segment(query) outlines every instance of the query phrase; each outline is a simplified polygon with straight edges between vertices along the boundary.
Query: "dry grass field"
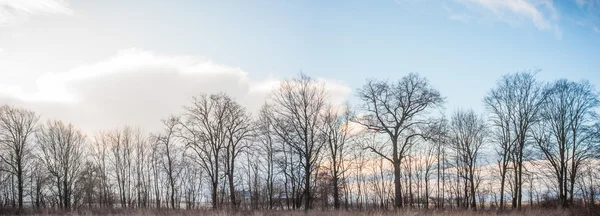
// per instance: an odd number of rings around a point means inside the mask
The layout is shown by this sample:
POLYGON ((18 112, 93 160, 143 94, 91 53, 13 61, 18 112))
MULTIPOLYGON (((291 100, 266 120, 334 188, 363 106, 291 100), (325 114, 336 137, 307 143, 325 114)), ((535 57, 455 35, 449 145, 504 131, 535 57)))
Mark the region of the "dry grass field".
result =
MULTIPOLYGON (((357 216, 361 215, 378 216, 414 216, 421 215, 440 216, 444 215, 453 216, 499 215, 516 216, 520 215, 533 216, 554 216, 571 215, 575 216, 592 215, 600 215, 600 208, 582 208, 560 209, 526 208, 521 211, 509 210, 501 212, 493 210, 481 210, 477 211, 463 210, 445 210, 441 211, 433 210, 428 211, 420 210, 410 210, 410 209, 395 211, 384 211, 378 210, 374 211, 342 210, 338 211, 332 210, 312 210, 307 212, 301 211, 285 211, 281 210, 261 211, 239 211, 235 212, 231 211, 193 210, 177 210, 133 209, 129 210, 109 209, 82 210, 70 212, 59 212, 46 210, 41 212, 29 211, 25 212, 26 215, 121 215, 147 215, 151 216, 168 215, 177 215, 190 216, 195 215, 218 216, 226 216, 230 215, 241 216, 276 216, 280 215, 285 216, 300 216, 304 215, 325 216, 357 216)), ((14 215, 15 212, 7 212, 0 210, 0 215, 14 215)))

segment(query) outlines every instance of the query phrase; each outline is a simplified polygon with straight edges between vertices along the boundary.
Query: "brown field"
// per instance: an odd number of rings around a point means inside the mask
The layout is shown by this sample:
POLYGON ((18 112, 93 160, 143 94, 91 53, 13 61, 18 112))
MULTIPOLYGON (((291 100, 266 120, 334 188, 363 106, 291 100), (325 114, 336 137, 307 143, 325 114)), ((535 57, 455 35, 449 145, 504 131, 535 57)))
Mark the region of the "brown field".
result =
MULTIPOLYGON (((432 210, 428 211, 415 209, 415 210, 384 211, 378 210, 369 211, 349 210, 341 210, 337 211, 333 210, 311 210, 307 212, 301 211, 282 210, 260 211, 236 211, 238 212, 224 210, 220 211, 206 210, 167 210, 145 209, 131 209, 127 210, 117 209, 105 209, 81 210, 70 212, 65 212, 46 210, 37 212, 29 210, 24 213, 27 215, 119 215, 191 215, 224 216, 230 215, 269 216, 273 216, 277 215, 290 216, 312 215, 319 216, 356 216, 360 215, 379 216, 390 216, 394 215, 401 216, 432 215, 430 216, 447 215, 453 216, 498 215, 516 215, 539 216, 552 216, 571 215, 575 216, 584 215, 600 215, 600 208, 582 208, 560 209, 526 208, 521 211, 513 210, 508 210, 500 212, 493 210, 481 210, 475 211, 458 209, 450 210, 432 210)), ((15 212, 8 212, 0 210, 0 215, 14 215, 15 212)))

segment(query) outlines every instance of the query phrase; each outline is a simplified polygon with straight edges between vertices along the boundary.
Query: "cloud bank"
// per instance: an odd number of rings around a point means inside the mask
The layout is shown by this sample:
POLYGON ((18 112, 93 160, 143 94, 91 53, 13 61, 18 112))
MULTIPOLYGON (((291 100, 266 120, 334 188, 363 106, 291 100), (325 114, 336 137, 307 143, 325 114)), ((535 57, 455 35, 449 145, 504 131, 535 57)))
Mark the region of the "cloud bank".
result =
MULTIPOLYGON (((157 130, 161 125, 159 119, 181 112, 181 107, 188 104, 192 96, 202 93, 212 93, 225 92, 252 111, 258 110, 271 90, 279 86, 280 80, 274 77, 256 81, 250 79, 248 73, 239 68, 220 64, 206 58, 195 56, 173 56, 157 54, 150 51, 132 48, 119 51, 113 56, 95 63, 77 66, 67 72, 43 74, 35 80, 36 90, 27 92, 18 84, 0 83, 0 103, 17 105, 33 110, 46 119, 58 119, 72 123, 88 132, 110 129, 127 124, 151 131, 157 130)), ((330 98, 335 102, 342 102, 349 96, 351 89, 343 83, 333 80, 316 78, 324 83, 330 98)))

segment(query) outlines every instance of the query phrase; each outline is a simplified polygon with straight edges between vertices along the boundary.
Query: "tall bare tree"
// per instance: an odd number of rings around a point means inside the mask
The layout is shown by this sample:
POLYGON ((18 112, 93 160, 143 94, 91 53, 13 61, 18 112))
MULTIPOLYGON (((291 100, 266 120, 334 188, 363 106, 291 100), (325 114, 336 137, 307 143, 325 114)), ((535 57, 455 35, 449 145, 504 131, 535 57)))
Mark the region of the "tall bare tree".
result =
POLYGON ((272 92, 267 103, 274 123, 274 130, 281 142, 293 150, 299 158, 301 166, 303 170, 304 188, 303 194, 305 211, 311 208, 312 197, 311 190, 311 176, 318 166, 317 162, 322 148, 326 140, 322 132, 323 122, 321 116, 326 110, 326 95, 323 84, 303 74, 297 78, 282 81, 279 87, 272 92))
POLYGON ((401 172, 401 163, 412 145, 414 139, 425 136, 419 129, 432 123, 426 117, 429 109, 444 104, 444 98, 440 95, 439 91, 431 87, 427 79, 416 74, 412 73, 393 83, 382 81, 370 80, 359 90, 358 96, 363 103, 363 110, 367 114, 358 119, 359 123, 367 127, 368 129, 387 134, 390 138, 389 148, 385 151, 369 146, 367 148, 392 163, 394 171, 394 187, 395 191, 394 204, 396 208, 402 207, 401 172), (386 151, 391 149, 391 155, 386 151))
POLYGON ((42 126, 37 136, 38 145, 41 150, 41 160, 50 174, 54 177, 54 181, 56 188, 60 207, 68 210, 71 208, 74 191, 75 182, 78 178, 83 165, 85 141, 85 135, 71 124, 66 125, 62 122, 58 121, 48 121, 46 125, 42 126))
POLYGON ((257 137, 261 144, 259 148, 261 152, 263 152, 264 161, 263 165, 266 172, 265 175, 267 196, 268 208, 272 209, 274 205, 274 190, 275 168, 275 162, 276 146, 274 138, 273 129, 273 123, 269 113, 268 105, 264 104, 259 113, 257 124, 257 137))
POLYGON ((98 199, 100 206, 106 207, 110 207, 113 203, 112 192, 112 187, 109 181, 110 170, 108 162, 109 162, 109 154, 110 138, 108 132, 100 132, 94 135, 94 141, 91 150, 91 156, 93 163, 96 168, 97 173, 96 174, 99 179, 99 185, 96 186, 99 188, 98 195, 98 199))
POLYGON ((135 186, 137 207, 147 207, 149 200, 149 180, 146 174, 149 170, 147 168, 147 163, 149 163, 150 147, 148 138, 146 134, 138 129, 134 131, 134 135, 135 167, 135 174, 136 180, 135 186))
MULTIPOLYGON (((235 159, 241 148, 240 143, 246 136, 240 136, 240 130, 244 132, 249 121, 244 109, 225 93, 208 95, 202 94, 192 99, 192 105, 185 107, 186 113, 184 114, 182 136, 185 141, 187 146, 195 152, 198 164, 205 170, 211 182, 211 200, 213 208, 218 208, 217 195, 219 187, 219 183, 222 173, 229 173, 233 168, 224 171, 220 169, 224 166, 222 159, 223 154, 232 153, 228 159, 235 159)), ((235 192, 229 195, 235 200, 235 192)), ((233 179, 233 175, 231 175, 231 180, 233 179)))
MULTIPOLYGON (((535 78, 535 73, 527 72, 520 72, 503 76, 498 82, 496 87, 490 91, 484 100, 484 104, 492 116, 493 126, 496 128, 497 138, 500 144, 501 166, 501 186, 502 190, 504 187, 505 177, 509 163, 512 162, 514 167, 514 183, 512 204, 513 208, 521 208, 522 193, 522 184, 524 150, 530 136, 532 126, 539 122, 540 118, 539 112, 544 101, 544 97, 541 84, 535 78)), ((501 197, 503 196, 503 191, 501 191, 501 197)))
POLYGON ((182 155, 181 149, 177 145, 177 139, 178 127, 180 123, 180 118, 176 116, 172 116, 162 120, 164 127, 163 131, 155 136, 155 140, 159 151, 162 156, 161 160, 162 167, 166 174, 168 187, 169 187, 169 200, 170 208, 174 209, 178 208, 175 203, 176 199, 177 189, 178 191, 177 181, 180 171, 180 163, 182 155))
POLYGON ((247 149, 254 135, 254 127, 252 124, 252 119, 250 113, 247 112, 245 108, 227 96, 226 100, 230 100, 230 104, 225 111, 226 118, 225 125, 225 130, 227 142, 224 155, 225 161, 225 174, 228 178, 230 202, 232 208, 236 209, 238 204, 236 198, 235 182, 234 182, 236 162, 241 153, 247 149))
POLYGON ((352 114, 348 105, 340 108, 336 107, 330 107, 326 112, 324 118, 325 125, 323 128, 323 132, 326 136, 327 156, 333 192, 334 208, 339 210, 340 206, 340 192, 344 178, 344 174, 348 169, 348 162, 346 161, 348 154, 348 142, 352 137, 353 128, 350 123, 351 123, 352 114))
POLYGON ((0 107, 0 160, 7 166, 2 167, 4 171, 9 173, 17 179, 16 185, 17 191, 18 209, 23 210, 24 187, 26 175, 31 159, 31 148, 32 146, 31 139, 36 130, 36 125, 39 118, 34 112, 20 108, 5 105, 0 107))
POLYGON ((127 126, 120 129, 116 129, 106 133, 108 137, 110 157, 109 157, 117 184, 120 204, 123 208, 130 206, 131 202, 131 195, 132 173, 133 169, 132 162, 134 150, 134 146, 132 129, 127 126))
POLYGON ((572 203, 575 181, 578 175, 580 166, 584 162, 592 157, 594 149, 592 139, 594 135, 593 125, 597 119, 595 111, 600 105, 600 100, 589 82, 585 81, 578 83, 562 79, 551 84, 546 90, 546 103, 544 103, 541 114, 543 120, 534 134, 537 146, 550 167, 557 182, 559 196, 558 198, 564 208, 572 203))
POLYGON ((479 116, 472 110, 459 110, 454 113, 451 120, 450 145, 451 148, 454 152, 457 162, 456 166, 463 170, 461 173, 460 179, 465 179, 469 183, 465 187, 464 191, 468 191, 469 199, 465 204, 471 208, 476 210, 476 195, 477 187, 476 180, 478 174, 477 172, 478 160, 481 156, 481 149, 485 141, 485 137, 487 136, 486 126, 483 118, 479 116))

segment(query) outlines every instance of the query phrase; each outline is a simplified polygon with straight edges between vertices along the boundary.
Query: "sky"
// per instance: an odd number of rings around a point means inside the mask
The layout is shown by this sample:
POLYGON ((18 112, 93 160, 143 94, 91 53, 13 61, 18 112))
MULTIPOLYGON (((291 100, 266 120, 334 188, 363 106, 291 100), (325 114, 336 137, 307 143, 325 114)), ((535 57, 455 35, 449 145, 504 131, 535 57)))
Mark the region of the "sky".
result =
POLYGON ((536 77, 544 81, 566 78, 576 81, 586 79, 595 85, 600 84, 600 0, 458 0, 296 1, 273 0, 269 1, 165 1, 109 0, 96 1, 28 0, 0 0, 0 104, 8 104, 34 110, 45 120, 54 119, 70 122, 88 132, 111 129, 126 125, 137 126, 152 132, 161 127, 160 119, 181 112, 181 106, 189 104, 192 96, 202 93, 226 92, 254 112, 265 100, 265 96, 284 79, 293 77, 302 72, 325 83, 331 101, 348 101, 356 106, 356 92, 368 79, 397 80, 411 72, 425 76, 447 99, 445 106, 447 113, 459 108, 470 108, 483 113, 482 99, 502 75, 519 71, 540 70, 536 77))

